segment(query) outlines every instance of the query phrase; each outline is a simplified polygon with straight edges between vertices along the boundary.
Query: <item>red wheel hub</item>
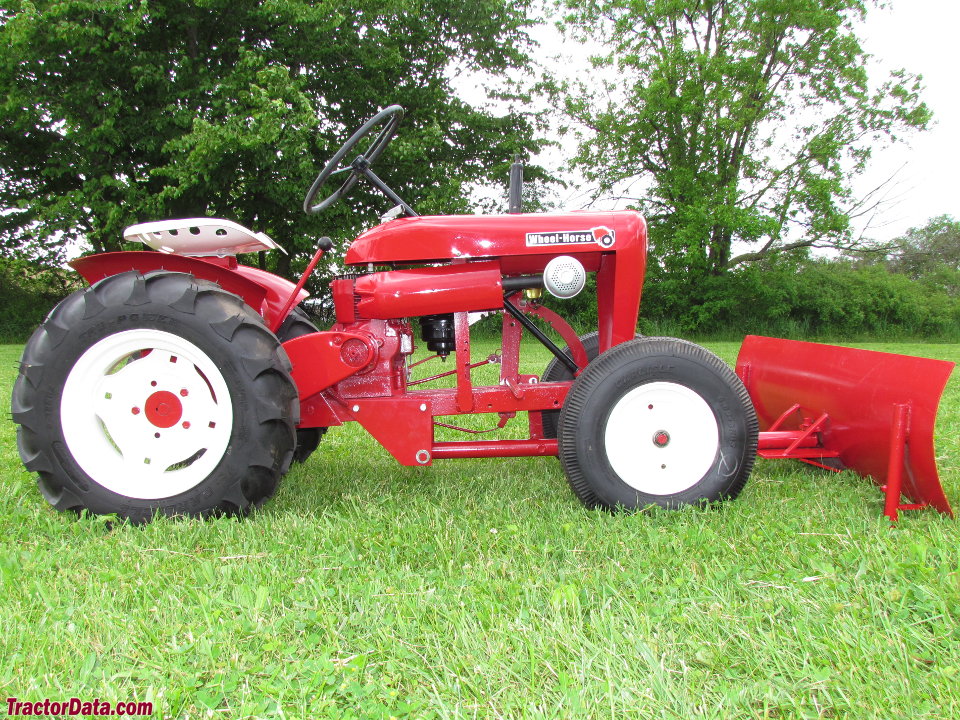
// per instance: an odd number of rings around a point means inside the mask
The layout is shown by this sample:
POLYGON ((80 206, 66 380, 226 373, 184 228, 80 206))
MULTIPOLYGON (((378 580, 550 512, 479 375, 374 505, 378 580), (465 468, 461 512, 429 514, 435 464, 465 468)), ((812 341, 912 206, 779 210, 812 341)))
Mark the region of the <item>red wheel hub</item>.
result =
POLYGON ((178 423, 182 415, 182 405, 179 398, 169 391, 156 391, 147 398, 144 408, 145 415, 149 422, 159 428, 169 428, 178 423))
POLYGON ((670 436, 668 432, 664 430, 659 430, 654 434, 653 439, 654 445, 660 448, 666 447, 670 441, 670 436))

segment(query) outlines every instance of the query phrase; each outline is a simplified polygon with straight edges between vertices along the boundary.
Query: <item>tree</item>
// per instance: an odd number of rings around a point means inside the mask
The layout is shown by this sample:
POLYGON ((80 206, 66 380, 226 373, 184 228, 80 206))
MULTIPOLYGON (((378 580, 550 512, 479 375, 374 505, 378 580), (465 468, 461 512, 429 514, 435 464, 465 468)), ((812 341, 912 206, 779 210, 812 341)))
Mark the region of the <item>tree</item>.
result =
POLYGON ((939 290, 952 297, 960 298, 960 222, 946 214, 929 219, 924 226, 909 229, 904 235, 893 240, 890 245, 887 266, 893 272, 903 274, 928 286, 939 290))
POLYGON ((565 0, 567 32, 599 44, 598 68, 616 73, 616 82, 599 87, 569 87, 562 107, 585 130, 575 164, 606 196, 638 182, 643 192, 628 198, 648 215, 653 252, 649 268, 653 276, 682 286, 687 299, 704 278, 781 251, 850 243, 851 178, 864 170, 872 150, 909 129, 926 127, 930 114, 919 98, 920 79, 900 70, 879 88, 871 89, 867 75, 867 59, 853 25, 865 16, 868 0, 565 0), (735 256, 735 246, 747 250, 735 256))
MULTIPOLYGON (((342 243, 386 208, 385 201, 360 190, 346 202, 317 217, 306 217, 300 208, 303 195, 321 165, 358 125, 384 105, 399 103, 408 111, 401 133, 376 168, 410 204, 426 212, 466 210, 465 188, 479 180, 505 179, 512 153, 537 150, 531 120, 515 113, 494 115, 457 100, 450 81, 459 70, 494 73, 527 65, 527 1, 489 0, 474 3, 428 0, 4 0, 0 8, 0 209, 0 251, 58 261, 69 243, 85 242, 96 251, 120 249, 122 228, 136 222, 169 217, 223 215, 267 233, 289 250, 296 265, 302 265, 323 233, 342 243)), ((290 257, 274 253, 280 273, 289 274, 290 257)))
POLYGON ((930 219, 924 226, 909 229, 904 235, 892 241, 889 264, 891 270, 908 275, 916 280, 941 268, 960 273, 960 222, 947 215, 941 215, 930 219))

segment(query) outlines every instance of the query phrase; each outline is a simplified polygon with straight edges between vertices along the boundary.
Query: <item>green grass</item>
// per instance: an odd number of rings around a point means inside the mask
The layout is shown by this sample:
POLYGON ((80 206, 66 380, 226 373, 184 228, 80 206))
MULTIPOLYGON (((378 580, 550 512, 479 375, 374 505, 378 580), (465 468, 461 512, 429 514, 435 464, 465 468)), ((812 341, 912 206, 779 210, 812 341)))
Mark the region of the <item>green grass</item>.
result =
MULTIPOLYGON (((552 458, 438 462, 432 469, 403 468, 357 427, 332 429, 310 462, 287 475, 276 498, 247 520, 159 520, 145 527, 109 526, 101 519, 57 514, 46 505, 16 454, 14 425, 5 419, 0 433, 0 697, 154 701, 155 717, 418 718, 946 718, 960 715, 960 524, 933 512, 908 513, 894 529, 882 517, 882 496, 871 484, 848 473, 836 476, 794 464, 760 462, 740 499, 715 508, 619 515, 582 510, 552 458)), ((954 373, 941 408, 937 439, 942 477, 948 496, 960 501, 960 378, 954 373)), ((957 360, 960 346, 910 344, 874 348, 957 360)), ((0 347, 0 396, 9 398, 20 347, 0 347)), ((531 347, 524 371, 540 372, 548 357, 531 347)), ((711 348, 731 362, 737 345, 717 342, 711 348)))

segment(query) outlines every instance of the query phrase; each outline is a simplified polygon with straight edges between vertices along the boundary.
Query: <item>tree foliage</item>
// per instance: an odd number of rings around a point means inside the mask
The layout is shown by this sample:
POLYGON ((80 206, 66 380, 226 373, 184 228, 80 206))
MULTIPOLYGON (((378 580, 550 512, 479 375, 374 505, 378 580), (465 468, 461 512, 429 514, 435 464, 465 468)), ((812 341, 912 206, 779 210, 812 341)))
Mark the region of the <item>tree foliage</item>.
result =
POLYGON ((646 296, 646 308, 651 317, 673 323, 681 332, 716 335, 725 334, 738 339, 749 332, 806 339, 825 338, 830 340, 910 337, 956 341, 960 336, 960 297, 951 296, 936 285, 914 281, 879 264, 860 266, 843 259, 789 259, 782 255, 739 266, 723 276, 709 276, 703 281, 703 302, 685 306, 675 298, 665 296, 658 285, 646 296))
MULTIPOLYGON (((527 1, 485 0, 471 3, 431 0, 5 0, 0 8, 0 203, 0 242, 8 255, 15 252, 49 260, 61 259, 66 243, 84 241, 97 251, 119 249, 123 226, 164 217, 225 216, 270 234, 301 263, 322 233, 342 242, 386 209, 385 201, 362 192, 317 218, 305 217, 300 208, 304 192, 324 162, 357 126, 383 106, 397 102, 408 110, 401 134, 376 168, 420 211, 466 211, 465 188, 475 181, 505 178, 512 153, 536 150, 530 118, 478 110, 456 99, 450 80, 460 70, 495 73, 527 64, 527 1)), ((289 260, 279 256, 280 272, 287 272, 289 260)))
POLYGON ((895 239, 892 243, 889 265, 893 271, 905 274, 915 279, 921 279, 944 271, 960 273, 960 222, 947 215, 942 215, 930 219, 924 226, 909 229, 904 235, 895 239))
POLYGON ((60 268, 46 266, 19 258, 0 255, 0 322, 0 343, 23 343, 43 320, 53 306, 69 294, 80 287, 79 276, 60 268))
POLYGON ((871 87, 867 74, 867 60, 853 24, 864 17, 869 0, 566 0, 566 29, 601 46, 603 52, 594 60, 600 69, 615 72, 617 80, 602 87, 583 85, 563 101, 566 112, 585 131, 576 164, 607 196, 635 183, 642 191, 626 194, 647 214, 651 229, 653 277, 668 276, 694 290, 704 278, 784 249, 843 243, 850 241, 851 178, 863 170, 872 150, 906 130, 925 127, 930 114, 919 98, 919 79, 901 70, 879 87, 871 87))

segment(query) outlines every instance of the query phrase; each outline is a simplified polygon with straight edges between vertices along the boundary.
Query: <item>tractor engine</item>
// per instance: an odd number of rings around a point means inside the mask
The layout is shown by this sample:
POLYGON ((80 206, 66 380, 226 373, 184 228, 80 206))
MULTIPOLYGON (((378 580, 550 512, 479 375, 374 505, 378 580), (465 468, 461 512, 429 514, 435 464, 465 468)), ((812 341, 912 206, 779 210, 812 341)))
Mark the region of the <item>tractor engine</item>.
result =
POLYGON ((498 263, 490 261, 471 264, 399 270, 341 277, 331 283, 336 310, 337 323, 330 329, 370 337, 366 344, 354 338, 343 343, 340 354, 344 362, 361 369, 338 384, 338 391, 345 397, 379 397, 400 394, 406 390, 406 358, 415 350, 410 322, 396 318, 403 315, 419 316, 423 339, 430 350, 445 358, 456 347, 452 312, 496 309, 503 305, 503 290, 498 263))

